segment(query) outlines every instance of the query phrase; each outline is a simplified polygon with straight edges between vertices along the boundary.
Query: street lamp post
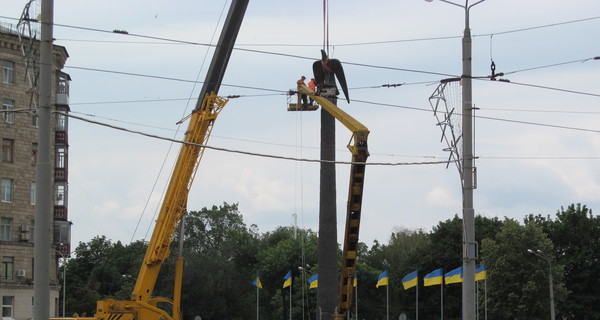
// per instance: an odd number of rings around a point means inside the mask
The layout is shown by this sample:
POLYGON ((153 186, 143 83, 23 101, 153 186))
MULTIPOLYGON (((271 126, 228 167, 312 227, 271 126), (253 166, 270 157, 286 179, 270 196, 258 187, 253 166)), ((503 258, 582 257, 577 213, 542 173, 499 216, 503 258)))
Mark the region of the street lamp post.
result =
POLYGON ((531 253, 543 259, 548 263, 549 267, 549 290, 550 308, 551 320, 555 320, 554 294, 553 284, 552 265, 550 259, 544 255, 542 251, 538 249, 536 250, 527 249, 527 252, 531 253))
MULTIPOLYGON (((463 144, 461 167, 463 206, 463 266, 462 309, 463 319, 468 320, 474 320, 476 308, 475 299, 475 264, 477 257, 477 244, 475 240, 474 214, 473 201, 473 190, 475 189, 474 178, 475 173, 473 149, 473 125, 472 80, 472 43, 469 22, 469 12, 471 8, 486 0, 481 0, 469 5, 469 0, 465 0, 465 5, 458 4, 447 0, 439 0, 439 1, 462 8, 465 10, 465 25, 462 43, 462 133, 463 144)), ((431 2, 434 0, 425 0, 431 2)))
POLYGON ((66 291, 66 258, 68 258, 64 256, 63 253, 57 250, 56 252, 60 255, 63 260, 63 284, 62 288, 63 293, 62 308, 62 317, 65 317, 65 311, 66 291))

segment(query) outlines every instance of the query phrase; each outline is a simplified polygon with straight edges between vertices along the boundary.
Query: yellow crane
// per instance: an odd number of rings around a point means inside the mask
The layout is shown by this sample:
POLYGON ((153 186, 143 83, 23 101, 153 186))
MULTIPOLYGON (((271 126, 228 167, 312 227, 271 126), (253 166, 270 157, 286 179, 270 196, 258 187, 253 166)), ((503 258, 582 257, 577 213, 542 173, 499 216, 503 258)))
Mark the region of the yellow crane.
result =
POLYGON ((351 310, 353 293, 353 278, 356 271, 356 265, 362 207, 362 201, 365 173, 366 161, 369 155, 367 146, 367 142, 369 131, 365 126, 324 97, 316 95, 314 91, 304 85, 299 85, 298 89, 300 92, 308 95, 324 109, 350 130, 352 134, 348 147, 352 155, 350 174, 345 228, 342 258, 342 264, 339 282, 339 287, 338 304, 334 318, 340 320, 344 319, 351 310))
POLYGON ((183 262, 181 257, 177 262, 174 296, 173 300, 161 297, 153 297, 152 294, 162 263, 169 257, 171 241, 178 225, 186 211, 187 198, 200 161, 215 121, 219 113, 228 101, 211 92, 203 99, 201 107, 192 113, 182 146, 161 207, 159 215, 131 296, 131 300, 117 300, 111 299, 98 301, 96 313, 93 319, 120 320, 147 320, 154 319, 167 320, 172 319, 177 320, 181 319, 180 304, 180 298, 183 262), (169 304, 173 314, 168 314, 163 308, 159 308, 160 303, 169 304))
MULTIPOLYGON (((189 192, 215 121, 219 113, 228 101, 227 99, 217 96, 230 56, 248 4, 249 0, 233 0, 214 54, 195 108, 189 118, 189 123, 161 208, 140 270, 130 300, 120 300, 110 299, 97 301, 96 312, 93 317, 77 319, 112 320, 181 320, 181 290, 183 266, 183 259, 181 255, 177 258, 173 299, 152 296, 161 266, 170 254, 170 246, 176 229, 186 212, 187 201, 189 192)), ((53 318, 57 319, 76 319, 74 318, 53 318)))

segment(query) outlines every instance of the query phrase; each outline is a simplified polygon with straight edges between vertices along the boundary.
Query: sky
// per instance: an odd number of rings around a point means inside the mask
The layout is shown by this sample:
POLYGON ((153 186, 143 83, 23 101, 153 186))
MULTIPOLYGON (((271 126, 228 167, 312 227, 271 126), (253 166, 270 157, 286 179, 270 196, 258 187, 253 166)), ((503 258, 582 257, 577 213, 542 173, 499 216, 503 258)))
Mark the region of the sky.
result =
MULTIPOLYGON (((71 75, 70 99, 71 115, 114 126, 110 127, 71 118, 69 124, 69 218, 72 222, 72 248, 99 235, 124 243, 148 238, 180 145, 135 133, 140 132, 166 138, 180 139, 188 124, 177 125, 194 107, 214 50, 204 44, 217 42, 230 1, 114 1, 59 0, 54 3, 54 43, 66 47, 70 56, 63 71, 71 75), (128 35, 112 32, 123 29, 128 35)), ((526 214, 554 215, 563 207, 579 202, 594 211, 600 208, 600 90, 598 85, 600 45, 595 35, 600 28, 600 3, 596 0, 485 0, 470 9, 473 75, 481 78, 473 81, 475 162, 477 172, 474 205, 476 215, 522 220, 526 214), (511 81, 489 81, 492 60, 501 78, 511 81)), ((438 223, 462 214, 461 185, 456 165, 443 163, 449 156, 429 100, 442 79, 460 76, 462 68, 461 39, 465 25, 465 10, 447 3, 421 0, 329 1, 328 53, 343 63, 352 102, 339 99, 338 106, 369 128, 369 165, 366 170, 360 240, 372 246, 374 240, 387 244, 390 234, 399 228, 431 230, 438 223)), ((230 100, 217 118, 208 146, 216 148, 290 158, 319 159, 320 112, 287 112, 287 94, 301 75, 311 78, 312 66, 324 44, 323 1, 296 1, 250 1, 219 95, 240 95, 230 100)), ((319 164, 206 149, 188 199, 189 211, 236 202, 247 226, 254 224, 262 234, 283 225, 318 230, 319 164)), ((337 164, 338 240, 342 242, 350 166, 337 164)), ((2 0, 0 23, 16 23, 27 1, 2 0)), ((351 161, 347 146, 352 134, 338 122, 336 126, 336 160, 351 161)), ((453 82, 444 93, 450 106, 460 109, 460 85, 453 82)))

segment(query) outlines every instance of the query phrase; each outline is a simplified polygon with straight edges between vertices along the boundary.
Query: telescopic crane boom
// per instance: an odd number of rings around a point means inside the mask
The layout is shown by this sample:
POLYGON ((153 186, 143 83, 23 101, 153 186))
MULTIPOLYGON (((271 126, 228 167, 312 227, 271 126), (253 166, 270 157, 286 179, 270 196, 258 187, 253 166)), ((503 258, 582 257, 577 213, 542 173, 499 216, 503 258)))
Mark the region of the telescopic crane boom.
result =
POLYGON ((196 106, 191 115, 185 137, 161 207, 160 212, 130 299, 121 301, 110 299, 97 302, 97 311, 93 319, 102 320, 181 320, 180 299, 182 263, 178 263, 176 274, 175 293, 176 299, 172 300, 165 298, 152 296, 160 268, 170 253, 170 245, 177 226, 185 214, 188 196, 193 181, 216 118, 228 100, 217 96, 244 14, 248 4, 249 0, 233 0, 196 106), (172 305, 172 315, 159 307, 159 303, 166 303, 172 305))
POLYGON ((323 97, 315 95, 315 92, 306 86, 300 85, 298 88, 301 92, 307 94, 329 113, 349 129, 352 133, 351 139, 347 147, 352 152, 352 160, 350 173, 346 220, 342 258, 342 266, 339 283, 338 306, 334 315, 334 319, 341 320, 345 318, 347 313, 351 311, 353 292, 353 278, 356 271, 356 264, 362 206, 362 201, 366 162, 369 155, 367 147, 367 140, 369 131, 365 126, 331 102, 323 97))

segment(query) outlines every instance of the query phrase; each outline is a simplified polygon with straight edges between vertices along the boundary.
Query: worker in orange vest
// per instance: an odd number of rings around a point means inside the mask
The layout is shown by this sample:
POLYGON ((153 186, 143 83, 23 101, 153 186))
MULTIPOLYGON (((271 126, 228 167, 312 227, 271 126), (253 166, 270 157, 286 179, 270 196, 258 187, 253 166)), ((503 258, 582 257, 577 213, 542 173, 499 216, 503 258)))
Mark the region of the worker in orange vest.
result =
MULTIPOLYGON (((316 92, 316 85, 314 77, 313 79, 312 77, 308 84, 308 86, 312 91, 316 92)), ((311 97, 310 99, 310 104, 313 105, 314 103, 314 101, 311 97)))

